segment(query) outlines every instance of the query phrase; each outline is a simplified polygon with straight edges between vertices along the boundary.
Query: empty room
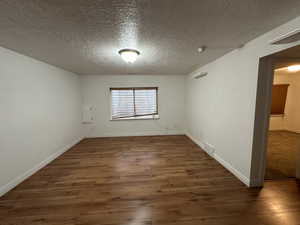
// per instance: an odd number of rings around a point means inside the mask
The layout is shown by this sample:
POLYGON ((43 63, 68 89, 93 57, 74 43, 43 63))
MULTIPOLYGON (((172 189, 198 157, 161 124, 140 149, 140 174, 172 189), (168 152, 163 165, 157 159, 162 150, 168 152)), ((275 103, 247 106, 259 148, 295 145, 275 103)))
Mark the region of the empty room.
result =
POLYGON ((300 136, 299 117, 300 45, 300 0, 246 0, 156 0, 0 0, 0 225, 242 225, 299 225, 300 217, 300 136))

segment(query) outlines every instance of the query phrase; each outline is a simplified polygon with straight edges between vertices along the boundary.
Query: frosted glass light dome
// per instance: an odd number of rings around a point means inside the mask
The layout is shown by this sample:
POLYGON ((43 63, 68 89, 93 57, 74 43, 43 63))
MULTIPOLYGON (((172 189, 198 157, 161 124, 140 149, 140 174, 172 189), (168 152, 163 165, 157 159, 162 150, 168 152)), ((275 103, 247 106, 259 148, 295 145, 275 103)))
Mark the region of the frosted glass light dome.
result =
POLYGON ((138 56, 139 55, 140 55, 139 51, 132 49, 123 49, 119 51, 119 53, 122 59, 127 63, 134 63, 136 60, 138 56))

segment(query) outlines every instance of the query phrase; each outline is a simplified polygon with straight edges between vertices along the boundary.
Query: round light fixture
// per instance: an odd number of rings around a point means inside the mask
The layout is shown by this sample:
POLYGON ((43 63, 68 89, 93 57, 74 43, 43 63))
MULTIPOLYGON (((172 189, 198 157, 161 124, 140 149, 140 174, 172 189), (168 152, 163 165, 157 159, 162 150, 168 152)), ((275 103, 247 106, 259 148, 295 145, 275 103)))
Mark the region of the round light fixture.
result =
POLYGON ((296 72, 300 71, 300 65, 291 65, 293 66, 288 66, 287 68, 289 72, 296 72))
POLYGON ((139 54, 140 56, 140 52, 136 50, 132 49, 123 49, 119 51, 119 53, 123 60, 127 63, 134 63, 136 60, 138 56, 139 54))

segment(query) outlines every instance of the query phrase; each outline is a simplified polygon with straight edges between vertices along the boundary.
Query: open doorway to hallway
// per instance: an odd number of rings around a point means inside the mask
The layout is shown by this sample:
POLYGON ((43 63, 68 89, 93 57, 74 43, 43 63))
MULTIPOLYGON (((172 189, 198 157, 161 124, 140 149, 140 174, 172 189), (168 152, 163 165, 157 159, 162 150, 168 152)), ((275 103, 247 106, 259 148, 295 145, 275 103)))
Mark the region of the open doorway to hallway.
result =
POLYGON ((265 180, 273 180, 285 178, 290 179, 300 178, 300 45, 260 58, 259 65, 259 71, 257 87, 256 104, 255 119, 253 139, 253 146, 251 167, 250 186, 263 186, 265 180))
POLYGON ((297 159, 300 151, 300 58, 298 59, 300 55, 300 48, 299 53, 294 50, 299 48, 297 47, 280 53, 276 56, 272 92, 272 99, 270 117, 268 136, 267 158, 265 178, 267 180, 272 180, 293 178, 297 178, 297 164, 300 164, 297 159))

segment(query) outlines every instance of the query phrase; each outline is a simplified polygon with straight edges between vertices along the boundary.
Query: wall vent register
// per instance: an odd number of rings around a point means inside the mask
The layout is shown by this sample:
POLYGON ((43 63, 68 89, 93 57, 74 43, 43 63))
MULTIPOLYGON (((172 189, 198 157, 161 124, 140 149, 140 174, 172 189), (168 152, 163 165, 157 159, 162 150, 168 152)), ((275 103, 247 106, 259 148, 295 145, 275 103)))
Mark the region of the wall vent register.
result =
POLYGON ((111 98, 111 120, 137 119, 159 119, 158 112, 158 87, 127 87, 125 88, 110 88, 111 98))

